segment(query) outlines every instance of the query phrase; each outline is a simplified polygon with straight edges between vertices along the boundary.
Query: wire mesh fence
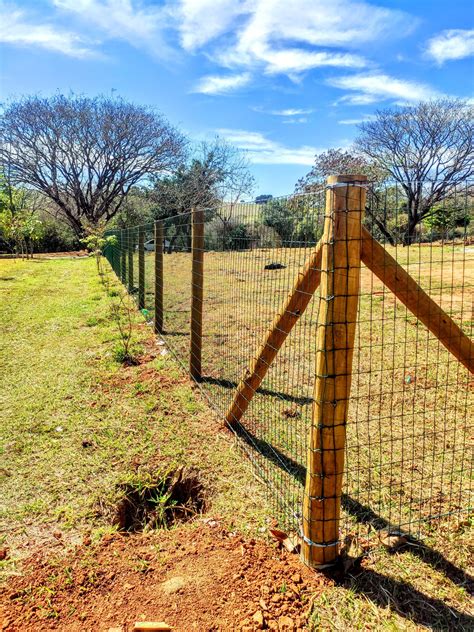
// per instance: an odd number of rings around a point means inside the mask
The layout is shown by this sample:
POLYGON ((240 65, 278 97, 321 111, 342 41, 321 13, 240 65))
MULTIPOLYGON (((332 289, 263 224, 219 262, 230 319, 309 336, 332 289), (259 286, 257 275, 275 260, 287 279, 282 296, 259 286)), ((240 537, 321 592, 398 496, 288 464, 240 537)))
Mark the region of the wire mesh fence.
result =
MULTIPOLYGON (((328 191, 323 185, 311 193, 276 199, 263 204, 239 203, 197 213, 187 212, 152 223, 116 231, 117 245, 107 248, 106 257, 149 321, 158 321, 156 328, 180 362, 193 374, 211 405, 238 435, 272 495, 274 515, 285 528, 303 533, 310 502, 322 523, 340 524, 336 540, 386 527, 421 536, 426 522, 472 509, 472 382, 468 365, 472 366, 472 301, 474 245, 472 234, 473 189, 469 183, 454 190, 413 227, 411 202, 399 185, 386 184, 368 189, 361 183, 343 190, 339 209, 328 203, 328 191), (337 233, 340 217, 349 232, 349 207, 365 217, 358 233, 345 234, 343 245, 326 229, 331 224, 337 233), (331 343, 336 365, 344 358, 342 370, 328 368, 331 343), (337 501, 327 517, 328 498, 337 501), (339 299, 335 287, 345 277, 339 299), (351 392, 348 400, 341 392, 341 385, 351 392), (328 445, 333 459, 326 462, 328 445)), ((319 547, 332 545, 325 537, 319 547)))

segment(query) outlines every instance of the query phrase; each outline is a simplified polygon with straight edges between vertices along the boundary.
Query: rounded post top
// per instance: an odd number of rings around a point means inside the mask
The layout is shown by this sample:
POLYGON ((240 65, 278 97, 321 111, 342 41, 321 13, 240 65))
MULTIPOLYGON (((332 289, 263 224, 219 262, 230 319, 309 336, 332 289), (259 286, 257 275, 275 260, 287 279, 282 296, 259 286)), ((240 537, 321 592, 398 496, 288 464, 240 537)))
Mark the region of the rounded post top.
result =
POLYGON ((327 184, 345 183, 362 182, 367 182, 367 176, 362 174, 350 174, 348 175, 334 175, 328 176, 327 180, 327 184))

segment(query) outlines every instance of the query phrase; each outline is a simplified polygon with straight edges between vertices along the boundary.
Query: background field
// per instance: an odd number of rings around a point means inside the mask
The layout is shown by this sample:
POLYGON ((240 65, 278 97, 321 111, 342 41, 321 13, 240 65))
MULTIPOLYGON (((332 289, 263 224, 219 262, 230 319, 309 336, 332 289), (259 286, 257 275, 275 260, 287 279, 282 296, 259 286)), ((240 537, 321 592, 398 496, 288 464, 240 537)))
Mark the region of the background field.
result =
MULTIPOLYGON (((344 515, 346 533, 370 532, 370 526, 402 528, 418 536, 428 529, 423 520, 472 508, 472 391, 469 387, 469 373, 439 342, 364 266, 363 268, 354 361, 354 372, 347 434, 344 515)), ((203 388, 220 415, 224 416, 236 387, 311 250, 307 248, 279 248, 226 252, 206 252, 203 341, 203 388), (266 263, 281 262, 285 269, 265 270, 266 263)), ((305 471, 307 433, 311 418, 319 296, 317 294, 290 335, 244 417, 240 433, 259 468, 260 474, 274 489, 274 508, 283 523, 298 530, 305 471)), ((467 333, 472 336, 472 292, 474 277, 474 248, 461 245, 417 244, 388 250, 467 333)), ((165 300, 165 339, 186 366, 189 354, 191 253, 175 253, 164 256, 165 300)), ((147 309, 153 310, 153 254, 146 255, 147 309)))

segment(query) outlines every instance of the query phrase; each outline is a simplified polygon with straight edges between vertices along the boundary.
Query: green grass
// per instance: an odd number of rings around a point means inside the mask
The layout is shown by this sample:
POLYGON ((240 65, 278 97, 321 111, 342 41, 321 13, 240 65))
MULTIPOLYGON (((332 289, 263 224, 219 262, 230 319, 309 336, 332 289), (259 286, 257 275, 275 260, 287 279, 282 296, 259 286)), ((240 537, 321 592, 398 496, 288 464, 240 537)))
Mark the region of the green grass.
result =
POLYGON ((125 368, 114 359, 114 351, 120 341, 108 314, 111 298, 99 281, 93 259, 37 259, 30 262, 0 260, 1 291, 0 318, 2 333, 2 400, 0 409, 2 436, 1 529, 12 549, 12 559, 26 540, 40 540, 58 528, 71 530, 71 535, 85 528, 102 530, 110 528, 111 509, 118 495, 118 486, 132 475, 148 477, 168 466, 190 465, 199 469, 209 490, 212 509, 228 521, 253 530, 262 525, 266 516, 265 503, 250 471, 235 450, 234 441, 211 420, 203 404, 196 399, 189 383, 168 355, 160 355, 161 350, 150 337, 150 331, 137 313, 134 334, 135 351, 142 351, 144 364, 125 368), (232 483, 234 477, 240 481, 237 489, 232 483))
MULTIPOLYGON (((170 354, 161 355, 162 346, 156 345, 138 313, 134 333, 136 350, 141 348, 143 364, 125 368, 113 359, 118 336, 108 317, 111 298, 100 283, 92 260, 45 259, 28 262, 0 261, 0 319, 2 330, 2 400, 0 409, 2 434, 2 534, 11 550, 6 572, 19 555, 26 555, 60 528, 66 543, 89 530, 96 537, 111 529, 111 511, 121 484, 143 485, 175 463, 199 467, 210 494, 212 515, 221 515, 225 523, 243 531, 257 532, 280 507, 267 505, 268 489, 256 481, 243 455, 189 382, 170 354), (83 448, 84 439, 92 445, 83 448)), ((472 562, 472 525, 461 515, 424 528, 424 541, 392 552, 367 540, 362 572, 352 569, 344 579, 315 598, 310 624, 314 630, 372 630, 472 629, 472 608, 465 571, 472 562)), ((244 272, 239 254, 230 268, 221 254, 208 255, 207 265, 217 281, 205 290, 215 309, 206 309, 205 369, 216 377, 226 376, 233 357, 237 366, 232 369, 236 377, 246 361, 249 347, 257 341, 285 290, 274 275, 266 277, 257 270, 244 272), (253 306, 256 296, 262 300, 257 311, 245 314, 231 295, 242 285, 246 290, 235 294, 253 306), (231 304, 235 308, 223 327, 221 320, 231 304)), ((282 409, 294 405, 270 394, 260 394, 249 416, 250 429, 289 454, 304 440, 305 406, 296 405, 301 417, 282 417, 282 409)), ((185 358, 186 334, 187 323, 189 302, 186 285, 189 279, 189 256, 166 257, 168 281, 166 288, 168 342, 185 358)), ((285 489, 300 494, 300 485, 291 486, 273 462, 261 456, 262 472, 285 489)), ((208 392, 222 408, 231 396, 228 389, 208 384, 208 392)), ((285 362, 311 358, 310 352, 293 342, 285 362)), ((276 389, 286 376, 283 364, 265 386, 276 389)), ((310 365, 300 375, 300 394, 311 380, 310 365)), ((300 260, 301 252, 284 274, 288 285, 300 260)), ((260 254, 260 264, 277 255, 269 252, 260 254)), ((374 470, 385 476, 383 458, 374 470)), ((402 431, 397 423, 390 432, 402 431)), ((315 314, 308 313, 310 327, 315 314)))

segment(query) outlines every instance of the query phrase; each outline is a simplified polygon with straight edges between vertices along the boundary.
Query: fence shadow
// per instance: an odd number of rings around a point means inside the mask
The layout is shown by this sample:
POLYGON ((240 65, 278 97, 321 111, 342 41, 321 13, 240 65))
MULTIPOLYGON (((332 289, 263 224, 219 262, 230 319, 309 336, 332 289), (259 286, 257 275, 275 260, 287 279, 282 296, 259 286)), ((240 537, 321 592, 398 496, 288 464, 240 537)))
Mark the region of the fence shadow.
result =
MULTIPOLYGON (((301 405, 307 405, 313 403, 313 398, 301 396, 293 396, 289 394, 278 391, 275 391, 263 388, 258 388, 256 393, 277 398, 284 401, 295 403, 301 405)), ((199 381, 202 383, 209 384, 232 390, 237 389, 238 383, 234 381, 221 378, 217 378, 210 376, 202 376, 199 381)))
POLYGON ((474 617, 455 608, 450 606, 441 599, 428 596, 409 583, 388 577, 371 569, 364 568, 357 576, 346 576, 340 585, 366 598, 381 608, 389 608, 400 616, 418 625, 437 630, 474 630, 474 617))
MULTIPOLYGON (((474 618, 447 605, 441 600, 430 597, 419 591, 410 584, 387 577, 371 569, 364 569, 356 576, 341 577, 339 584, 363 594, 377 605, 383 607, 390 607, 400 615, 418 624, 427 626, 435 629, 474 629, 474 618)), ((408 552, 447 577, 450 581, 474 595, 474 578, 451 562, 441 553, 427 546, 416 538, 409 536, 407 545, 397 550, 397 556, 408 552)), ((232 430, 251 448, 257 451, 279 468, 290 474, 300 485, 304 486, 306 471, 305 467, 266 441, 257 437, 241 423, 232 425, 232 430)), ((389 522, 369 507, 344 493, 341 500, 342 507, 361 524, 369 525, 378 530, 389 528, 389 522)))

